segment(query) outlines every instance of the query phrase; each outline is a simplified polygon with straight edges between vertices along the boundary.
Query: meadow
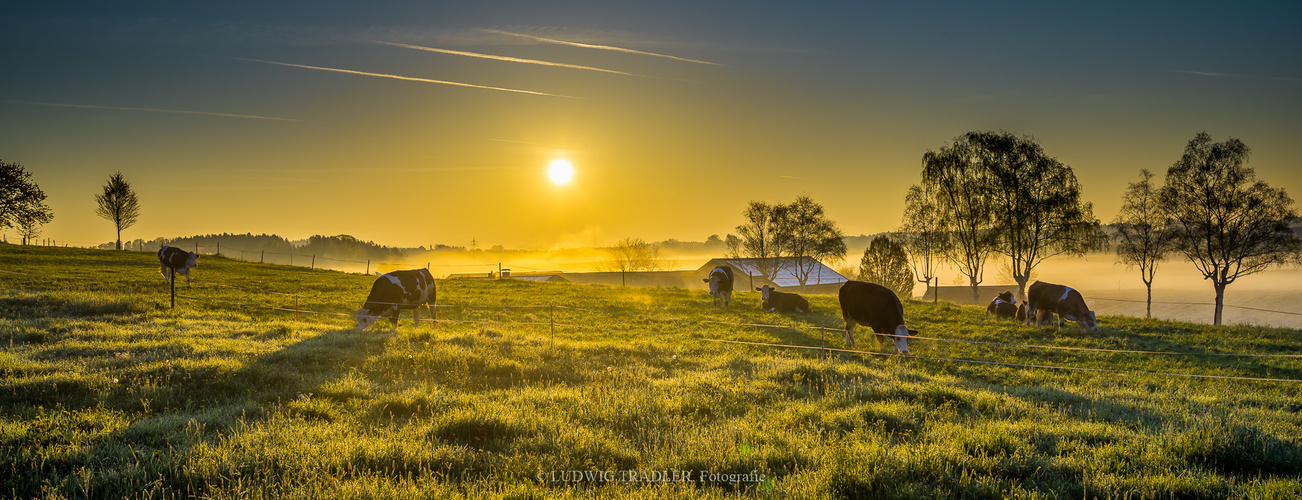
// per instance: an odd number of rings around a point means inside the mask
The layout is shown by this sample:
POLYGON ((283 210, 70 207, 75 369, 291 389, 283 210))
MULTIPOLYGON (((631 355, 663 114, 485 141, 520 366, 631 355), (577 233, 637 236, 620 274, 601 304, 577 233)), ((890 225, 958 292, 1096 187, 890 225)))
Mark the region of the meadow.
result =
POLYGON ((1302 339, 1298 330, 1250 326, 1224 327, 1103 315, 1097 332, 1039 330, 985 316, 982 308, 906 301, 906 319, 926 337, 997 343, 1179 353, 1155 354, 1042 349, 916 339, 909 344, 915 357, 889 356, 861 329, 858 353, 726 343, 716 340, 807 346, 826 344, 844 349, 835 296, 809 296, 815 312, 785 316, 758 312, 758 292, 738 293, 731 311, 714 311, 701 290, 645 289, 516 281, 439 281, 439 324, 414 328, 407 312, 396 329, 354 330, 352 317, 375 277, 202 256, 191 287, 181 281, 173 310, 153 253, 0 245, 0 493, 18 498, 731 498, 1302 498, 1302 383, 1176 377, 1185 374, 1302 380, 1302 339), (969 363, 951 359, 1089 368, 1113 371, 1076 371, 969 363), (1229 352, 1296 356, 1220 356, 1229 352))

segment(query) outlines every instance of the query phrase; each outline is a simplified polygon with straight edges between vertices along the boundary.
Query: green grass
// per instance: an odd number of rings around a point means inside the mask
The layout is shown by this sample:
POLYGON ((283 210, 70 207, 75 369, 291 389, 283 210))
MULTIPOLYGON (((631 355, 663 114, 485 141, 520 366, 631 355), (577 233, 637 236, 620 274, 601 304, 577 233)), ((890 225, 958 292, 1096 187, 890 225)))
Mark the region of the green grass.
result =
MULTIPOLYGON (((191 288, 180 283, 177 309, 172 309, 153 254, 0 245, 0 312, 0 496, 51 498, 545 498, 765 497, 770 498, 1295 498, 1302 495, 1302 385, 1032 369, 842 353, 822 360, 817 351, 702 342, 702 338, 817 346, 824 325, 829 347, 844 347, 835 296, 809 296, 815 313, 784 316, 759 313, 757 292, 739 293, 730 312, 715 312, 700 290, 645 289, 504 281, 439 281, 439 303, 443 306, 438 327, 414 329, 408 312, 397 330, 355 331, 351 317, 375 277, 202 257, 191 288), (564 482, 571 471, 639 471, 676 471, 764 475, 758 482, 564 482), (712 322, 779 324, 788 328, 740 327, 712 322), (281 312, 268 307, 300 308, 322 314, 281 312), (551 309, 507 307, 522 304, 569 306, 551 309)), ((925 336, 1025 344, 1190 352, 1302 354, 1297 330, 1199 325, 1103 316, 1099 332, 1037 330, 987 317, 976 307, 907 303, 906 318, 925 336)), ((1120 370, 1302 379, 1302 361, 1296 358, 1173 356, 1037 350, 916 340, 910 346, 916 355, 1120 370)), ((859 347, 876 350, 877 342, 860 330, 859 347)))

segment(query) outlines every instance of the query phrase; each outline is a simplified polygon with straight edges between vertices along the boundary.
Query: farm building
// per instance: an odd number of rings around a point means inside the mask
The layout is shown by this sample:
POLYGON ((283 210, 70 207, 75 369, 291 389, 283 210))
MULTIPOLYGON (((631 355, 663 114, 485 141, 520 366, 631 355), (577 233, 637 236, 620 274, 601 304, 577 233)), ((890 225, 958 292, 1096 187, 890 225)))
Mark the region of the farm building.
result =
POLYGON ((716 258, 710 260, 697 270, 698 282, 717 266, 725 265, 732 268, 734 275, 734 290, 752 290, 765 284, 783 290, 801 293, 816 294, 836 294, 840 288, 848 279, 812 257, 805 257, 802 266, 797 266, 796 259, 716 258), (776 269, 772 280, 768 279, 762 270, 769 262, 773 262, 776 269), (801 270, 808 271, 805 286, 801 286, 798 274, 801 270))

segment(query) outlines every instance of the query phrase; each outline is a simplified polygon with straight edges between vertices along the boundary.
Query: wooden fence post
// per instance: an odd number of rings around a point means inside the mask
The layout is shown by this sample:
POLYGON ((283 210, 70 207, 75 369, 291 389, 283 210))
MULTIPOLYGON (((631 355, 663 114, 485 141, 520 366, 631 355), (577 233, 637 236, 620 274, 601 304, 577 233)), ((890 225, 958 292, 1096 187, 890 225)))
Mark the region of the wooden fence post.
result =
POLYGON ((169 267, 170 280, 171 298, 171 308, 174 309, 175 307, 175 300, 176 296, 175 291, 175 269, 169 267))
POLYGON ((313 269, 314 269, 315 258, 315 254, 313 254, 311 259, 311 263, 310 268, 313 269))
POLYGON ((260 263, 264 263, 265 255, 265 249, 264 249, 260 251, 260 263))
POLYGON ((370 273, 369 269, 371 261, 368 259, 367 263, 366 274, 369 275, 370 275, 370 273))

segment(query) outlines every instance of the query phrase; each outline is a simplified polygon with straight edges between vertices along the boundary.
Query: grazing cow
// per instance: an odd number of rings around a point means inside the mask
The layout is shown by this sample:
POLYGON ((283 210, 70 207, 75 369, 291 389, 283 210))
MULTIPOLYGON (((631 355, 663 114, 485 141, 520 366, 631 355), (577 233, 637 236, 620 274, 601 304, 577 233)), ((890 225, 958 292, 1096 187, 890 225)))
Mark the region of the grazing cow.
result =
POLYGON ((392 327, 396 328, 401 310, 413 309, 415 327, 419 327, 419 306, 423 304, 429 309, 431 318, 437 328, 437 318, 433 305, 436 301, 436 291, 434 279, 427 269, 395 271, 378 275, 362 308, 356 310, 357 329, 364 329, 383 317, 389 317, 392 327))
POLYGON ((189 252, 176 247, 162 246, 157 254, 160 261, 160 272, 164 277, 169 286, 172 281, 172 275, 168 271, 173 270, 175 274, 185 275, 189 287, 191 279, 189 270, 197 266, 197 262, 198 256, 193 252, 189 252))
POLYGON ((871 327, 877 335, 879 345, 884 345, 886 337, 892 338, 897 351, 904 354, 909 353, 907 345, 908 336, 917 335, 916 331, 908 329, 904 324, 902 304, 894 292, 887 288, 877 284, 858 281, 847 281, 839 290, 839 300, 846 327, 846 342, 851 347, 856 347, 853 332, 856 322, 871 327))
POLYGON ((779 292, 774 288, 764 284, 762 287, 756 287, 756 291, 761 291, 762 302, 761 307, 761 311, 772 312, 787 313, 791 312, 804 313, 810 312, 810 307, 808 301, 799 295, 794 293, 789 293, 779 292))
POLYGON ((730 302, 733 289, 734 278, 731 267, 726 266, 718 266, 711 271, 709 278, 703 279, 703 281, 709 284, 709 290, 713 300, 715 310, 718 309, 720 301, 723 302, 725 309, 730 308, 730 302))
POLYGON ((1018 306, 1014 300, 1012 291, 1005 291, 997 296, 987 307, 987 314, 1003 318, 1016 318, 1020 311, 1024 318, 1024 308, 1018 306))
POLYGON ((1069 287, 1037 281, 1029 287, 1027 294, 1027 308, 1026 321, 1029 326, 1033 321, 1038 327, 1045 318, 1052 320, 1052 314, 1056 313, 1059 319, 1057 329, 1059 333, 1065 321, 1074 321, 1079 323, 1083 330, 1097 331, 1097 321, 1095 313, 1089 310, 1081 294, 1077 291, 1069 287))

